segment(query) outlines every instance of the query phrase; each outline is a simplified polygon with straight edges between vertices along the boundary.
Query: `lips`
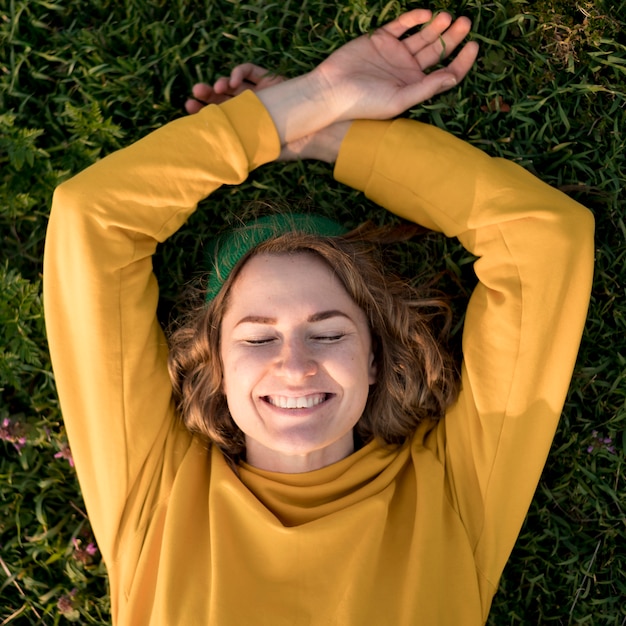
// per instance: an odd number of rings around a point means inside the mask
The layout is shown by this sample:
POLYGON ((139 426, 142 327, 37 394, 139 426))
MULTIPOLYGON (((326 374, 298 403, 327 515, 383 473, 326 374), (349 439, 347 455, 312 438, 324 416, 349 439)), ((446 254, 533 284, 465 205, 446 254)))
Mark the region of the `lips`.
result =
POLYGON ((332 394, 324 393, 315 393, 296 397, 277 395, 272 395, 264 396, 263 400, 278 408, 285 409, 305 409, 312 408, 321 404, 330 398, 332 394))

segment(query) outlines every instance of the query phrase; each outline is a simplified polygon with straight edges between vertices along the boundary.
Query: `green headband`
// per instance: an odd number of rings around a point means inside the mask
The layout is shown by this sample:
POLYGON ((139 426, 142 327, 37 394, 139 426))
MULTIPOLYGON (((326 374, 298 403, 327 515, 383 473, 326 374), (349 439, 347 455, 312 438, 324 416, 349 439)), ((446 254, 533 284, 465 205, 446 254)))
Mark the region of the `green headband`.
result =
POLYGON ((298 232, 326 237, 340 236, 346 233, 347 229, 332 220, 321 216, 304 214, 276 214, 257 219, 214 240, 207 252, 208 263, 211 270, 206 292, 206 302, 208 303, 216 296, 233 269, 244 256, 259 244, 269 239, 291 232, 298 232))

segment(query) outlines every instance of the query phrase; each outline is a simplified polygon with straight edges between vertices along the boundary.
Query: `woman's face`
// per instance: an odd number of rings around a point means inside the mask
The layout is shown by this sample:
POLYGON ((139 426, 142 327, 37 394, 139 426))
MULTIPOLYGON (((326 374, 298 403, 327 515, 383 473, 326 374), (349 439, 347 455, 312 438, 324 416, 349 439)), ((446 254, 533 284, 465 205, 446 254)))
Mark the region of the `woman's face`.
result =
POLYGON ((342 459, 353 451, 352 429, 363 413, 371 384, 376 380, 370 333, 365 315, 350 297, 329 266, 313 252, 288 255, 261 255, 253 257, 245 264, 231 289, 228 308, 222 320, 220 353, 223 363, 223 384, 230 412, 235 422, 245 435, 248 463, 262 469, 283 472, 301 472, 314 470, 342 459))

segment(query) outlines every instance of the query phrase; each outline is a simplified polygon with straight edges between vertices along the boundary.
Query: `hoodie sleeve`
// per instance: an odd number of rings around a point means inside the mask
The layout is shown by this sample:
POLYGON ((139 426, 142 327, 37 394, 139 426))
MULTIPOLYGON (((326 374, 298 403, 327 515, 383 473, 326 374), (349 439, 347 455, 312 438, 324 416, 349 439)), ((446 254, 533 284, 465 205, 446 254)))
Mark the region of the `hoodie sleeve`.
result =
POLYGON ((470 299, 463 334, 462 390, 457 402, 425 443, 445 465, 448 495, 463 521, 473 546, 482 584, 495 588, 525 517, 550 448, 572 374, 587 311, 593 271, 593 217, 588 210, 510 161, 491 157, 440 129, 413 121, 401 120, 390 122, 355 122, 344 140, 335 169, 336 179, 364 192, 372 200, 400 216, 459 240, 477 258, 474 267, 478 283, 470 299))
POLYGON ((129 497, 148 515, 152 504, 149 499, 164 496, 191 439, 176 419, 171 402, 171 388, 167 368, 167 344, 156 317, 158 287, 151 266, 156 246, 175 232, 196 209, 197 203, 223 184, 240 184, 252 169, 279 156, 280 145, 272 120, 254 94, 247 92, 222 105, 205 107, 200 113, 174 121, 127 148, 105 158, 59 186, 54 195, 45 248, 44 269, 44 298, 48 339, 63 416, 87 509, 105 562, 114 558, 118 533, 129 497))

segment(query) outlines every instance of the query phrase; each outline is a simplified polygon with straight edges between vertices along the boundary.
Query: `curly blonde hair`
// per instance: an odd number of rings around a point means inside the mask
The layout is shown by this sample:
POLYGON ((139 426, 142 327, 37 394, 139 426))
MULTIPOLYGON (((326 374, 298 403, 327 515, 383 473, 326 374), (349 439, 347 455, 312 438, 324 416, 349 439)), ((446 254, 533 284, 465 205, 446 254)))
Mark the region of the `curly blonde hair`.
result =
POLYGON ((169 370, 178 409, 187 428, 219 446, 227 458, 234 464, 245 455, 245 437, 230 415, 222 386, 222 364, 220 354, 221 321, 228 306, 230 290, 244 264, 254 255, 315 253, 329 265, 354 301, 365 313, 371 333, 378 380, 371 387, 365 410, 356 427, 356 434, 363 443, 377 437, 388 443, 401 443, 414 432, 420 421, 440 419, 457 397, 459 381, 457 369, 446 345, 451 323, 451 309, 442 297, 422 294, 407 281, 387 271, 382 257, 380 242, 409 238, 406 233, 398 237, 398 227, 377 227, 368 223, 340 237, 325 237, 292 231, 266 240, 247 253, 237 264, 214 299, 208 304, 203 302, 190 312, 180 326, 170 336, 169 370))

